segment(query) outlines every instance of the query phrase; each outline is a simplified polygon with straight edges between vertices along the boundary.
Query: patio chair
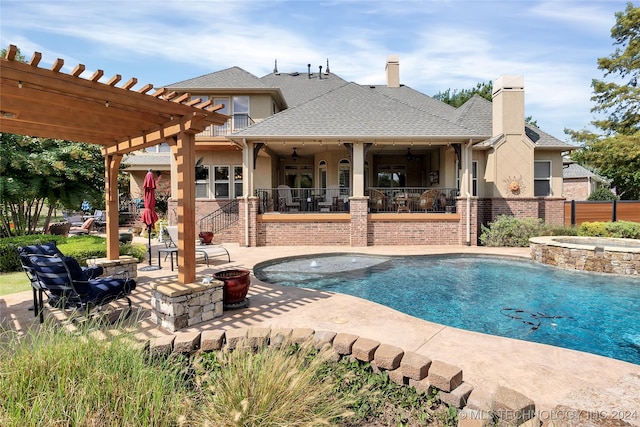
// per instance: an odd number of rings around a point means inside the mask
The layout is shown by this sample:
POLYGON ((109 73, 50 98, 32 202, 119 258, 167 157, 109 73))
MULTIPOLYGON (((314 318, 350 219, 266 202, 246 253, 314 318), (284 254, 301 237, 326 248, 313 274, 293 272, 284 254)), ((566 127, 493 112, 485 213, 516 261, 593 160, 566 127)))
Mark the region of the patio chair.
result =
POLYGON ((438 190, 433 189, 427 190, 419 197, 418 204, 418 209, 427 212, 432 211, 436 208, 435 204, 438 197, 440 193, 438 190))
POLYGON ((99 231, 104 231, 106 227, 106 213, 102 210, 95 210, 93 217, 94 219, 94 224, 95 228, 99 231))
POLYGON ((384 193, 381 191, 373 189, 369 189, 369 195, 370 199, 369 204, 371 211, 379 212, 383 212, 387 210, 387 199, 384 193))
POLYGON ((130 314, 131 302, 128 296, 136 286, 136 282, 130 278, 97 277, 104 273, 101 266, 81 267, 75 258, 64 256, 53 242, 47 244, 18 247, 18 251, 23 269, 29 278, 33 289, 35 313, 40 319, 41 324, 44 320, 44 295, 47 296, 49 305, 55 308, 84 310, 87 316, 92 308, 101 307, 114 301, 123 298, 129 302, 126 317, 130 314))
MULTIPOLYGON (((200 253, 203 257, 208 267, 209 265, 209 257, 226 256, 228 258, 227 262, 230 262, 230 255, 227 249, 223 246, 219 244, 215 244, 207 245, 196 244, 196 253, 200 253)), ((178 226, 167 226, 166 229, 170 239, 166 242, 167 249, 172 247, 177 248, 178 236, 178 226)))
POLYGON ((86 219, 80 227, 74 226, 70 227, 69 232, 69 234, 74 235, 82 235, 89 234, 93 227, 95 220, 92 216, 91 218, 86 219))
POLYGON ((339 195, 339 186, 335 185, 331 185, 326 188, 325 193, 324 200, 318 202, 318 207, 319 205, 320 212, 328 212, 336 209, 336 201, 339 195))
POLYGON ((299 211, 301 206, 300 201, 293 198, 291 188, 287 185, 278 185, 278 191, 279 203, 280 211, 299 211))

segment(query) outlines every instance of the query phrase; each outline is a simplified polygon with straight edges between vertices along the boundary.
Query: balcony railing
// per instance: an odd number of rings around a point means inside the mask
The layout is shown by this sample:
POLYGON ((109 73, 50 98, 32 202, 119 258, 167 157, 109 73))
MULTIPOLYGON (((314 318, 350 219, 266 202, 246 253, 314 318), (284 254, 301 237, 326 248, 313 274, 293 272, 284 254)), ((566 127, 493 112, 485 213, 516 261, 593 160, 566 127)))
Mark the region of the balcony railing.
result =
POLYGON ((460 192, 455 188, 402 187, 390 188, 376 187, 378 188, 369 188, 366 193, 369 197, 369 212, 373 213, 390 212, 446 213, 451 213, 455 212, 456 206, 456 199, 460 192))
POLYGON ((238 114, 239 115, 234 115, 223 125, 213 125, 209 126, 202 132, 196 135, 199 136, 210 137, 225 136, 229 135, 234 132, 241 130, 255 123, 253 119, 246 115, 238 114))
MULTIPOLYGON (((259 213, 330 213, 349 212, 349 206, 350 188, 296 188, 280 187, 282 188, 260 189, 256 190, 256 195, 259 200, 259 213)), ((422 213, 453 213, 456 209, 456 199, 459 192, 456 188, 398 187, 394 188, 370 188, 365 192, 369 196, 368 207, 369 213, 388 213, 393 212, 422 213)))
POLYGON ((350 188, 299 188, 279 187, 281 188, 259 189, 256 190, 256 195, 259 200, 259 213, 271 213, 275 212, 284 213, 292 213, 349 212, 349 200, 350 188))

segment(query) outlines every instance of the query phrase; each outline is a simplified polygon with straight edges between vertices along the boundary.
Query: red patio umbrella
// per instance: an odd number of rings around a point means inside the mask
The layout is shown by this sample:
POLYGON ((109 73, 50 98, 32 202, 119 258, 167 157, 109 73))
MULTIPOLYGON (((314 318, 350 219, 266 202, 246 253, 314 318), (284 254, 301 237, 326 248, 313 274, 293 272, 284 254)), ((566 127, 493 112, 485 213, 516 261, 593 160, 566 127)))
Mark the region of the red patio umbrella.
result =
POLYGON ((143 183, 144 195, 144 209, 141 218, 142 222, 147 225, 148 233, 149 266, 145 267, 140 270, 152 270, 160 268, 152 265, 151 248, 151 231, 158 218, 156 211, 155 213, 156 198, 155 194, 156 184, 152 170, 149 170, 146 175, 143 183))

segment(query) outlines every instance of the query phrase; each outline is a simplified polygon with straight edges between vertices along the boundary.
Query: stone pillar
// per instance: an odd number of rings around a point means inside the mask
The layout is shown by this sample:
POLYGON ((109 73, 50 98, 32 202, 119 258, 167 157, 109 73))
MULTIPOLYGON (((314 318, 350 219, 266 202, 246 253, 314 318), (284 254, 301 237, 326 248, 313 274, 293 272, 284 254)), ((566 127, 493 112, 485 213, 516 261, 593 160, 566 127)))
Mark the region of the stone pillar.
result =
POLYGON ((368 246, 368 203, 369 197, 365 196, 363 197, 349 197, 349 203, 351 220, 350 225, 350 236, 351 246, 368 246))

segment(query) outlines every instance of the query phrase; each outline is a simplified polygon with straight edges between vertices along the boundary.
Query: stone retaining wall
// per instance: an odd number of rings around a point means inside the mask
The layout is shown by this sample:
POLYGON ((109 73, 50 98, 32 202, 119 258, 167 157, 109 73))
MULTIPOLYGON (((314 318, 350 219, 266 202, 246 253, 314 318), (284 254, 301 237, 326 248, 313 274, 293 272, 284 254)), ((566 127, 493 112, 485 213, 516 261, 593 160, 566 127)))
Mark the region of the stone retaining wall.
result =
POLYGON ((417 391, 427 393, 437 390, 441 400, 448 405, 458 408, 458 425, 464 427, 480 427, 494 425, 532 427, 541 425, 536 416, 535 403, 531 399, 512 389, 500 386, 491 393, 476 388, 463 380, 463 372, 459 367, 412 352, 406 352, 401 348, 356 335, 326 331, 316 331, 310 328, 265 328, 253 327, 245 329, 213 330, 185 332, 155 338, 150 345, 150 351, 157 355, 175 353, 191 354, 195 352, 203 352, 235 349, 241 347, 280 346, 285 343, 297 343, 312 342, 316 349, 327 348, 335 354, 335 362, 343 356, 347 356, 354 360, 370 363, 375 372, 387 372, 391 380, 400 385, 414 387, 417 391))
POLYGON ((137 274, 138 260, 131 256, 122 255, 116 260, 112 260, 105 258, 88 259, 86 264, 91 265, 101 266, 104 271, 103 276, 107 277, 110 276, 120 276, 124 274, 129 278, 136 278, 137 274))

